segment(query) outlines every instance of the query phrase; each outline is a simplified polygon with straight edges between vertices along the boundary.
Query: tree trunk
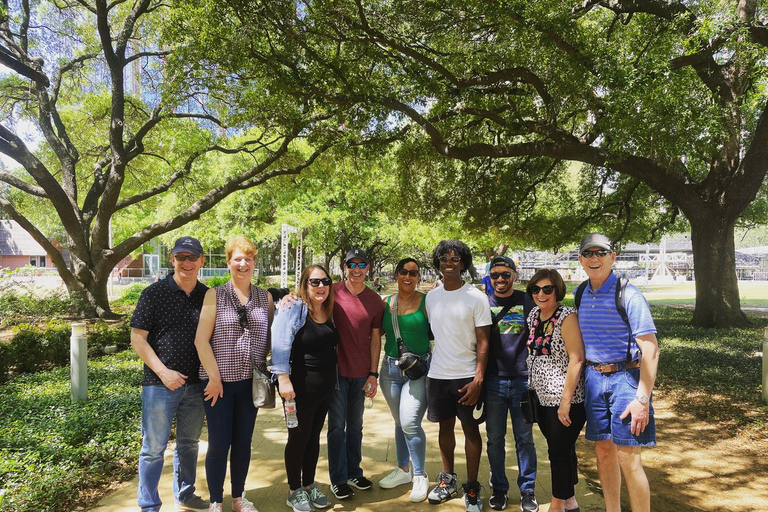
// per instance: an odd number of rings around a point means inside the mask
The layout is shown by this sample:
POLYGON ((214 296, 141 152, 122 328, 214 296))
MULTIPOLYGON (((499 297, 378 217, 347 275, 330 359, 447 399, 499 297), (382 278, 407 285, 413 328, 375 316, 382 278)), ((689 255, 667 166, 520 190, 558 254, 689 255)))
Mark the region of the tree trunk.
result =
POLYGON ((696 299, 692 325, 707 328, 717 327, 724 328, 736 327, 743 328, 751 325, 745 314, 741 311, 736 269, 734 233, 734 222, 717 218, 717 214, 708 213, 694 220, 690 216, 695 278, 696 299))

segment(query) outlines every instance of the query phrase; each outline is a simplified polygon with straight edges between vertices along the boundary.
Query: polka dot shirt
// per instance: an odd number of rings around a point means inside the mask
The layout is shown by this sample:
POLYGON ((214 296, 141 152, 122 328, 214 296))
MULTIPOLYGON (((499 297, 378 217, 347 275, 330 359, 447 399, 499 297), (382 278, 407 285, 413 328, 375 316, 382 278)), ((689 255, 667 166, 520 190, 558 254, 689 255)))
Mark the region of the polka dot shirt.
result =
MULTIPOLYGON (((199 318, 205 294, 208 287, 199 282, 189 296, 175 283, 172 272, 168 277, 149 286, 142 293, 136 307, 131 320, 131 327, 148 331, 148 343, 162 362, 169 368, 188 376, 187 383, 196 383, 200 381, 198 373, 200 362, 194 343, 199 318)), ((142 385, 162 385, 162 380, 145 364, 142 385)))

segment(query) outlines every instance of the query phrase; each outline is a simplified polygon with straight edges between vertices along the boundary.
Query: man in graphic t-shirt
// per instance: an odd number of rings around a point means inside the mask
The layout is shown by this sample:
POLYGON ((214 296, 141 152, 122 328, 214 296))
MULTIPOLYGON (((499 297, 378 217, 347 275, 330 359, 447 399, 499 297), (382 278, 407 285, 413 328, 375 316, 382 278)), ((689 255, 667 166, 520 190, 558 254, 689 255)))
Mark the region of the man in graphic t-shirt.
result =
POLYGON ((516 482, 521 496, 520 508, 524 512, 536 512, 539 507, 534 493, 537 467, 537 460, 533 437, 532 425, 523 421, 520 403, 523 392, 528 389, 527 354, 528 329, 526 319, 534 305, 530 296, 522 291, 512 289, 517 276, 516 268, 512 259, 505 256, 497 256, 491 261, 489 274, 493 289, 489 297, 493 322, 489 343, 489 357, 485 382, 486 431, 488 438, 488 456, 491 472, 492 495, 489 499, 489 506, 495 510, 503 510, 507 507, 509 482, 505 473, 506 463, 505 442, 508 412, 511 416, 519 474, 516 482))

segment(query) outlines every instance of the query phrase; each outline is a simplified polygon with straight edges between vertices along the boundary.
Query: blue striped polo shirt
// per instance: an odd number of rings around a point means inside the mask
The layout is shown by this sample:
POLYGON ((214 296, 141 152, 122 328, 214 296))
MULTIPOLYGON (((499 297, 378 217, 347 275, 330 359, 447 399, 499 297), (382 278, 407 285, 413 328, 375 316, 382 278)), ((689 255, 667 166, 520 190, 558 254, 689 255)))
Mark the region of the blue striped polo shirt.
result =
MULTIPOLYGON (((598 290, 593 291, 590 284, 585 289, 578 312, 578 319, 585 347, 586 359, 591 362, 607 364, 626 361, 628 328, 616 310, 615 295, 618 279, 613 271, 598 290)), ((657 332, 647 301, 636 286, 628 284, 625 291, 625 303, 633 338, 631 351, 633 360, 639 359, 639 349, 635 341, 635 337, 657 332)))

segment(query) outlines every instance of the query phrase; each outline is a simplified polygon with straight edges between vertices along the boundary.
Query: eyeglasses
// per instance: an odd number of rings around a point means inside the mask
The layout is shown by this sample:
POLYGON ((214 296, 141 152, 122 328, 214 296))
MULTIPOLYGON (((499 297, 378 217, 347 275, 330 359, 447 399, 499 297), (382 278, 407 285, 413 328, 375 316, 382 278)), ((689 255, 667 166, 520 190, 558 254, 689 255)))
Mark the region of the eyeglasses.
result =
POLYGON ((325 278, 309 278, 308 280, 309 284, 313 287, 318 287, 322 284, 323 286, 328 287, 332 284, 332 279, 327 277, 325 278))
POLYGON ((511 272, 506 271, 504 272, 491 272, 490 274, 490 278, 495 280, 501 277, 505 279, 510 279, 512 274, 511 272))
POLYGON ((461 261, 461 257, 456 256, 452 257, 444 256, 440 256, 438 260, 442 263, 446 263, 450 262, 457 263, 461 261))
POLYGON ((358 268, 359 269, 365 269, 367 268, 367 264, 363 262, 349 262, 345 264, 347 268, 352 269, 358 268))
POLYGON ((246 306, 241 305, 237 307, 237 313, 239 317, 239 323, 242 328, 245 329, 248 327, 248 310, 246 306))
POLYGON ((601 249, 602 250, 585 250, 581 252, 581 256, 586 259, 589 259, 596 255, 599 259, 600 258, 604 257, 609 254, 610 251, 605 250, 601 249))
POLYGON ((421 274, 419 270, 413 270, 401 269, 397 272, 400 276, 404 276, 408 275, 411 277, 417 277, 421 274))
POLYGON ((529 288, 531 295, 536 295, 542 292, 546 295, 551 295, 555 289, 554 285, 546 285, 542 287, 534 285, 529 288))
POLYGON ((194 255, 185 255, 177 254, 179 255, 174 255, 174 259, 177 261, 182 261, 180 262, 186 261, 195 262, 201 257, 194 255))

